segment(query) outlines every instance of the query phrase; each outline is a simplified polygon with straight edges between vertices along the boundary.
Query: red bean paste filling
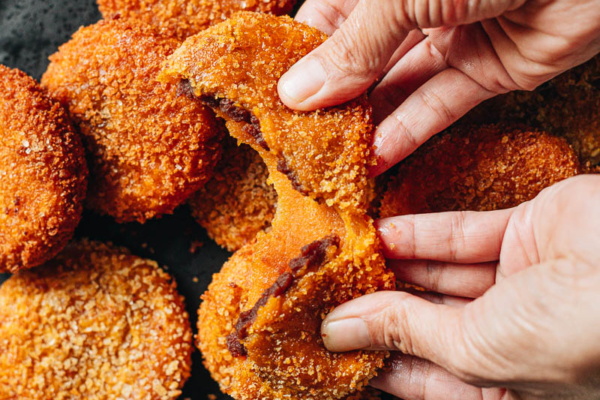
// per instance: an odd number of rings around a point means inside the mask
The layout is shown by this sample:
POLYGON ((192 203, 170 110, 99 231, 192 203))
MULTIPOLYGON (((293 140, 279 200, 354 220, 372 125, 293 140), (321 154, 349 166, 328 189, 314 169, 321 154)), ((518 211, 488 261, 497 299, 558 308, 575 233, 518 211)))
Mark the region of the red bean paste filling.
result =
MULTIPOLYGON (((249 111, 240 106, 235 105, 234 101, 224 98, 220 98, 207 94, 199 97, 203 104, 215 110, 219 110, 228 117, 237 122, 245 122, 243 130, 254 138, 261 147, 268 151, 271 151, 261 132, 259 120, 249 111)), ((289 179, 294 189, 304 195, 308 195, 308 190, 303 186, 298 177, 291 169, 288 165, 285 157, 278 160, 277 169, 289 179)), ((178 88, 178 95, 184 95, 188 97, 196 99, 193 88, 188 80, 180 80, 178 88)))
POLYGON ((275 297, 279 297, 285 294, 291 286, 295 280, 300 278, 310 272, 317 270, 326 263, 327 251, 332 246, 339 248, 340 240, 339 236, 335 235, 331 235, 304 246, 301 250, 300 256, 290 261, 289 266, 292 271, 281 274, 275 283, 271 287, 264 291, 261 297, 256 303, 253 308, 241 313, 235 327, 235 331, 227 337, 227 345, 230 352, 234 357, 239 357, 246 356, 247 352, 241 341, 247 337, 247 332, 250 326, 255 322, 260 308, 267 304, 270 298, 275 297))
MULTIPOLYGON (((218 99, 210 95, 204 95, 199 98, 204 104, 213 109, 217 109, 232 120, 236 122, 244 122, 245 124, 243 128, 244 132, 252 136, 263 149, 270 151, 269 147, 261 133, 259 120, 249 111, 237 105, 231 100, 224 98, 218 99)), ((186 85, 190 85, 188 81, 186 85)))

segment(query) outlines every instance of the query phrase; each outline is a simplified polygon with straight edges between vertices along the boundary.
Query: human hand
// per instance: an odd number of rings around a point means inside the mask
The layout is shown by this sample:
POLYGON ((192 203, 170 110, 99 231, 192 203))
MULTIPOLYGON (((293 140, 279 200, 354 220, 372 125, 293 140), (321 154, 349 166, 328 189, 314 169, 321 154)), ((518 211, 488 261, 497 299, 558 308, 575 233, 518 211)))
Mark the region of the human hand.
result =
POLYGON ((395 217, 379 221, 378 227, 387 257, 399 280, 421 286, 439 294, 395 292, 382 292, 362 297, 342 305, 328 315, 321 326, 325 344, 330 351, 346 351, 355 349, 398 350, 403 354, 392 355, 392 368, 371 381, 373 386, 407 400, 599 399, 600 392, 600 175, 585 175, 566 180, 542 191, 538 197, 513 209, 488 212, 456 212, 395 217))
POLYGON ((600 51, 600 3, 596 0, 487 0, 475 1, 453 0, 307 0, 295 18, 332 35, 330 39, 290 69, 279 81, 279 94, 286 105, 297 110, 308 110, 335 105, 358 96, 381 79, 370 94, 378 126, 374 143, 378 164, 371 173, 381 173, 411 153, 431 136, 447 127, 479 103, 498 94, 514 90, 531 90, 560 73, 589 59, 600 51))

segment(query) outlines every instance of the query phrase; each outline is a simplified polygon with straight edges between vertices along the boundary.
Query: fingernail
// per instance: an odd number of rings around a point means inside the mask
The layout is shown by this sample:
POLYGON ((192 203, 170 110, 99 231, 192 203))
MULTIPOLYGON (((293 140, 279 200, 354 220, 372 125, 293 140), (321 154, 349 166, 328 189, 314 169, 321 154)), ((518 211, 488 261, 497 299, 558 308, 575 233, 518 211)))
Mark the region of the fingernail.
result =
POLYGON ((367 326, 363 320, 359 318, 350 318, 330 322, 324 321, 321 331, 325 346, 328 350, 336 352, 343 352, 347 351, 367 348, 371 346, 371 340, 367 326))
POLYGON ((327 79, 327 75, 320 61, 314 58, 309 58, 299 62, 290 69, 281 79, 279 83, 280 93, 295 102, 300 103, 316 94, 323 86, 327 79))

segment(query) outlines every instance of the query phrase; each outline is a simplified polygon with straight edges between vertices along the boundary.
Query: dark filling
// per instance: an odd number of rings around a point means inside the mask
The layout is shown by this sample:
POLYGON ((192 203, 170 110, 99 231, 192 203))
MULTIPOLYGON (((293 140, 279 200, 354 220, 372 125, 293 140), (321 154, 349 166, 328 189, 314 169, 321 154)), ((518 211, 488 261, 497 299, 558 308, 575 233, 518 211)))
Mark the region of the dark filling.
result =
POLYGON ((269 147, 262 134, 259 121, 250 111, 238 106, 232 101, 228 99, 217 99, 212 96, 205 95, 199 98, 204 104, 214 109, 218 109, 225 115, 235 122, 242 122, 246 124, 243 128, 244 132, 252 136, 261 147, 269 152, 269 147))
POLYGON ((177 96, 185 96, 191 99, 196 99, 195 94, 194 96, 194 91, 189 81, 190 80, 181 80, 178 85, 177 90, 177 96))
POLYGON ((300 193, 305 196, 309 195, 309 191, 303 186, 298 177, 295 173, 289 166, 284 158, 278 159, 277 169, 280 173, 284 174, 288 178, 291 183, 293 188, 300 193))
POLYGON ((227 346, 232 356, 237 357, 246 356, 247 352, 241 341, 247 337, 247 332, 250 326, 255 322, 260 308, 267 304, 271 297, 279 297, 285 294, 296 279, 303 276, 310 271, 317 269, 325 263, 328 249, 333 246, 339 247, 340 239, 337 235, 331 235, 303 247, 300 256, 291 260, 289 264, 291 271, 281 274, 277 280, 271 287, 264 291, 261 297, 256 303, 253 308, 241 313, 235 327, 235 331, 227 337, 227 346))

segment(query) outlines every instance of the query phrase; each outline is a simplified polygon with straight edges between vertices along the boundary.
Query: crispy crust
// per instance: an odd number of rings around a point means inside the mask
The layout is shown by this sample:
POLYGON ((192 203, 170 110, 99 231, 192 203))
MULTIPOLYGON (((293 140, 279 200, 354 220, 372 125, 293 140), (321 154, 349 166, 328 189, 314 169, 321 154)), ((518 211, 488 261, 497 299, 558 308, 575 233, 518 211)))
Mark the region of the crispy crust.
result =
POLYGON ((555 137, 543 132, 517 127, 505 127, 492 125, 470 128, 457 128, 433 138, 402 164, 383 197, 380 213, 380 217, 422 213, 465 210, 486 211, 513 207, 533 198, 544 188, 569 177, 579 174, 582 170, 577 156, 564 139, 555 137))
POLYGON ((219 23, 228 18, 237 11, 254 11, 282 15, 291 12, 296 0, 97 0, 100 11, 105 18, 109 18, 117 14, 127 18, 136 18, 159 28, 161 33, 183 39, 198 33, 212 25, 219 23))
MULTIPOLYGON (((600 54, 590 61, 559 76, 531 92, 512 92, 506 95, 499 96, 482 104, 465 117, 463 123, 468 125, 474 123, 508 123, 521 122, 565 138, 578 154, 583 164, 588 164, 592 166, 600 164, 600 54)), ((590 168, 590 173, 595 169, 590 168)))
MULTIPOLYGON (((297 112, 285 107, 279 98, 276 88, 279 78, 296 62, 326 39, 325 35, 315 29, 307 29, 285 17, 279 18, 253 13, 239 13, 232 21, 243 21, 240 25, 225 21, 207 34, 201 33, 188 39, 169 59, 160 79, 167 82, 177 82, 181 79, 189 81, 197 96, 211 97, 218 100, 227 99, 260 121, 263 138, 278 162, 280 171, 284 171, 297 189, 319 201, 326 201, 329 206, 364 208, 370 189, 367 179, 356 179, 367 174, 367 161, 372 162, 370 140, 372 132, 371 107, 365 96, 340 106, 311 112, 297 112), (274 51, 268 52, 254 46, 258 43, 274 51), (345 146, 349 142, 355 146, 345 146)), ((243 124, 222 108, 216 107, 217 115, 243 124)))
POLYGON ((39 269, 21 272, 7 280, 0 289, 0 399, 46 400, 84 398, 109 400, 118 398, 139 399, 175 399, 180 395, 183 384, 190 375, 192 344, 192 333, 182 297, 177 292, 171 277, 160 269, 155 262, 133 256, 127 250, 86 240, 70 245, 54 260, 39 269))
POLYGON ((207 182, 220 155, 222 128, 211 111, 194 100, 179 93, 177 85, 165 85, 156 81, 155 77, 164 59, 178 47, 178 40, 161 38, 151 27, 135 21, 107 20, 81 29, 51 57, 51 63, 42 80, 52 95, 67 107, 84 138, 91 170, 87 206, 103 214, 111 215, 119 222, 142 221, 170 212, 207 182))
POLYGON ((320 325, 325 315, 338 305, 361 295, 394 287, 394 277, 386 268, 372 220, 366 213, 371 196, 367 173, 372 130, 369 105, 362 99, 334 108, 308 113, 292 112, 280 103, 276 90, 278 78, 301 57, 323 42, 325 35, 288 18, 241 12, 233 18, 191 38, 169 59, 161 78, 170 81, 189 81, 197 96, 202 96, 226 122, 231 135, 253 147, 263 158, 278 196, 277 210, 270 230, 236 252, 213 279, 199 311, 198 341, 206 366, 225 392, 240 400, 263 398, 341 399, 361 390, 383 364, 386 352, 353 352, 334 354, 325 350, 320 333, 320 325))
POLYGON ((206 229, 210 237, 223 247, 232 252, 251 242, 259 232, 263 232, 269 229, 275 213, 277 197, 274 187, 268 183, 268 170, 260 155, 249 146, 245 144, 238 146, 235 140, 230 139, 224 147, 224 155, 216 168, 214 177, 208 182, 206 186, 194 195, 189 202, 193 215, 197 222, 206 229))
POLYGON ((75 133, 65 110, 56 102, 50 100, 37 83, 23 72, 0 65, 0 92, 2 96, 0 103, 0 272, 15 272, 20 269, 34 267, 50 259, 60 251, 72 236, 80 218, 86 189, 87 171, 82 144, 79 138, 75 133))

